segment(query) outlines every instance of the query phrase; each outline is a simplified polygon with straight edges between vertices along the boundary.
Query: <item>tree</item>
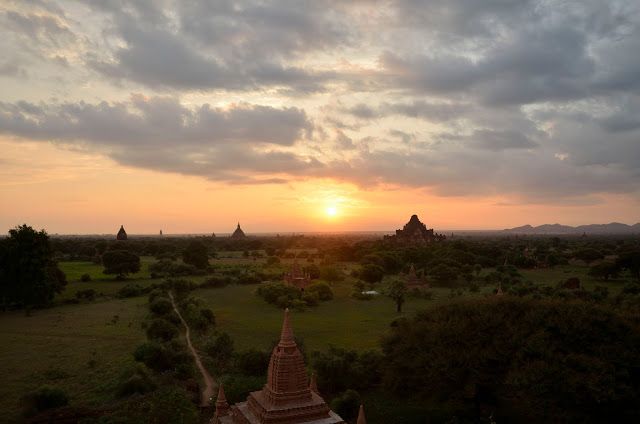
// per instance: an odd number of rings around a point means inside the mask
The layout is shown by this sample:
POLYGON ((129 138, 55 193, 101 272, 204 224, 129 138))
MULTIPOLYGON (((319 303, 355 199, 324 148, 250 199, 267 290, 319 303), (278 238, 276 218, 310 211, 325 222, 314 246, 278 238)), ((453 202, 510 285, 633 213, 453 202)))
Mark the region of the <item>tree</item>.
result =
POLYGON ((183 252, 183 262, 194 266, 199 269, 206 269, 209 265, 207 248, 204 243, 198 240, 192 240, 188 245, 183 252))
POLYGON ((116 274, 118 279, 122 279, 126 278, 126 275, 130 273, 137 273, 140 269, 140 257, 125 250, 111 250, 105 252, 102 257, 103 264, 105 268, 103 272, 105 274, 116 274))
POLYGON ((481 422, 483 409, 495 411, 496 422, 584 422, 637 422, 640 389, 637 383, 637 361, 629 359, 640 356, 640 327, 631 314, 624 316, 617 311, 588 302, 526 299, 508 297, 498 302, 491 298, 453 302, 418 314, 413 318, 398 320, 382 343, 385 369, 383 387, 398 394, 408 394, 424 401, 438 401, 454 409, 449 416, 474 413, 465 422, 481 422))
POLYGON ((378 265, 368 264, 363 266, 360 272, 360 276, 363 281, 370 283, 375 283, 381 281, 384 275, 384 269, 378 265))
POLYGON ((394 279, 390 284, 387 291, 387 296, 393 300, 396 304, 396 311, 400 314, 402 311, 402 306, 405 301, 405 297, 407 290, 405 283, 398 279, 394 279))
POLYGON ((0 302, 3 306, 14 305, 23 306, 28 309, 35 306, 45 306, 51 303, 56 293, 60 293, 67 283, 65 274, 58 268, 57 264, 53 259, 53 254, 48 234, 43 230, 38 232, 25 224, 9 231, 9 237, 0 241, 0 302))
POLYGON ((616 278, 619 272, 619 267, 617 264, 609 262, 603 262, 598 264, 591 267, 588 273, 588 275, 608 281, 609 278, 616 278))
POLYGON ((205 346, 205 351, 213 360, 218 367, 224 368, 229 364, 233 357, 235 352, 233 339, 225 332, 223 332, 218 334, 207 342, 205 346))

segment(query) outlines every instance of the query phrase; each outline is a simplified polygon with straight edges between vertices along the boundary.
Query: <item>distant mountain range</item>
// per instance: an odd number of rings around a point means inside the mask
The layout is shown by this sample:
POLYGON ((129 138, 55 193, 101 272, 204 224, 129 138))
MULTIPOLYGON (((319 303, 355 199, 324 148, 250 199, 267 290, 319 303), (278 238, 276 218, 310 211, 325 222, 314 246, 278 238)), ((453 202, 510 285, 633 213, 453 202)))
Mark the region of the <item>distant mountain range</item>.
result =
POLYGON ((640 223, 629 225, 615 222, 607 224, 597 224, 583 225, 574 227, 560 224, 547 224, 536 226, 527 225, 503 230, 503 232, 515 234, 558 234, 556 235, 566 234, 640 234, 640 223))

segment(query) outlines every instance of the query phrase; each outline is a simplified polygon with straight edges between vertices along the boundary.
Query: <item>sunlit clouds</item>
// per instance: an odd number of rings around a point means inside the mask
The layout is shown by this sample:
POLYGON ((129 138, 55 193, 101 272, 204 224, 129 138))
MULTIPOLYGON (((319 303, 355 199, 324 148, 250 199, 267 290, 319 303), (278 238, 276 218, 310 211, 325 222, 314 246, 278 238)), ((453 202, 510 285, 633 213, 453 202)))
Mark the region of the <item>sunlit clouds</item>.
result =
POLYGON ((155 2, 6 1, 0 7, 0 204, 0 225, 13 226, 30 206, 46 201, 49 214, 30 213, 40 226, 61 232, 109 231, 115 222, 140 222, 140 232, 157 233, 157 227, 176 228, 175 232, 221 231, 241 218, 250 231, 392 230, 414 212, 424 216, 428 225, 443 228, 488 228, 559 221, 568 224, 617 221, 635 223, 640 209, 640 58, 640 5, 630 0, 476 2, 467 0, 337 1, 298 2, 293 0, 216 2, 194 0, 155 2))

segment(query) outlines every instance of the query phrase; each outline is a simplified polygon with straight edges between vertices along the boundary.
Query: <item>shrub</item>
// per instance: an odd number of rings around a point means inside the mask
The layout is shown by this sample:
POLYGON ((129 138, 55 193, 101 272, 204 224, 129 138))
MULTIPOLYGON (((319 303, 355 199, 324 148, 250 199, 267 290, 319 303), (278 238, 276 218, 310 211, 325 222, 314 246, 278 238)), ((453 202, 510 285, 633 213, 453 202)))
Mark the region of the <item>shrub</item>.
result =
POLYGON ((80 280, 82 282, 87 282, 91 281, 91 276, 87 273, 85 273, 81 275, 80 280))
POLYGON ((347 390, 339 396, 333 399, 331 403, 331 409, 344 419, 350 421, 357 417, 359 408, 361 401, 360 395, 354 390, 347 390))
POLYGON ((270 354, 267 352, 254 349, 251 349, 237 353, 235 357, 235 366, 242 374, 253 376, 264 376, 267 371, 270 358, 270 354))
POLYGON ((311 284, 307 287, 305 291, 309 293, 316 293, 320 301, 328 301, 333 299, 334 295, 332 290, 327 283, 316 282, 311 284))
POLYGON ((220 367, 224 367, 228 365, 233 357, 234 353, 234 341, 227 333, 223 332, 218 334, 217 334, 205 344, 205 351, 212 360, 220 367))
POLYGON ((43 411, 56 408, 67 405, 69 401, 68 397, 64 391, 58 388, 47 386, 43 386, 35 391, 27 394, 21 398, 21 403, 24 417, 32 416, 43 411))
POLYGON ((164 319, 160 318, 155 318, 157 319, 152 320, 146 331, 147 337, 152 340, 168 341, 171 340, 179 335, 179 332, 175 325, 164 319))
POLYGON ((116 295, 120 298, 128 298, 140 296, 144 294, 148 290, 137 284, 127 284, 118 291, 116 295))
POLYGON ((371 284, 376 283, 381 281, 384 275, 384 271, 382 267, 372 264, 367 264, 362 267, 359 274, 361 279, 371 284))
POLYGON ((163 259, 149 265, 149 270, 154 278, 171 277, 180 277, 184 276, 197 275, 203 273, 194 266, 189 264, 174 262, 167 259, 163 259))
POLYGON ((166 298, 162 297, 158 297, 149 304, 150 311, 156 315, 162 316, 171 313, 173 310, 173 306, 170 300, 166 298))
POLYGON ((158 372, 162 372, 176 369, 180 365, 186 363, 191 363, 191 358, 183 345, 179 343, 174 343, 162 344, 157 342, 151 341, 138 346, 134 352, 134 359, 138 362, 145 364, 148 368, 158 372))
POLYGON ((284 308, 291 306, 292 300, 301 298, 301 291, 294 287, 285 285, 281 283, 265 283, 258 287, 256 294, 264 299, 268 303, 284 308))
POLYGON ((126 397, 135 394, 143 394, 155 390, 156 384, 146 370, 138 366, 124 371, 121 375, 116 392, 118 397, 126 397))
POLYGON ((76 292, 75 297, 80 300, 84 300, 91 301, 95 300, 96 294, 97 294, 95 290, 93 289, 83 289, 85 290, 80 290, 76 292))

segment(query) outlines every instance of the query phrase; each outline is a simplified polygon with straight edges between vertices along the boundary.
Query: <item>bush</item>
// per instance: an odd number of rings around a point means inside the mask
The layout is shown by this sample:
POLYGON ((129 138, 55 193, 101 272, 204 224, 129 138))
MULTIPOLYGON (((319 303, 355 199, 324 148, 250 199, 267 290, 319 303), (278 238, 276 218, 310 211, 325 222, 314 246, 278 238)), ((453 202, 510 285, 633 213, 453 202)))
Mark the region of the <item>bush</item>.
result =
POLYGON ((90 282, 91 280, 91 276, 87 273, 85 273, 81 275, 80 280, 82 282, 90 282))
POLYGON ((183 253, 183 263, 191 265, 199 269, 205 269, 209 266, 207 248, 202 241, 198 240, 192 240, 185 249, 183 253))
POLYGON ((135 394, 144 394, 155 390, 156 384, 146 370, 138 366, 131 369, 127 370, 121 374, 116 392, 118 397, 126 397, 135 394))
POLYGON ((346 391, 331 401, 331 409, 345 420, 350 421, 357 417, 361 400, 360 395, 354 390, 346 390, 346 391))
POLYGON ((128 298, 140 296, 146 293, 148 289, 146 289, 141 286, 137 284, 127 284, 119 290, 116 294, 118 298, 128 298))
POLYGON ((205 344, 205 351, 218 367, 226 367, 232 359, 234 355, 234 341, 227 333, 223 332, 218 334, 217 334, 205 344))
POLYGON ((167 259, 163 259, 149 265, 149 270, 153 278, 172 277, 178 277, 202 274, 195 266, 184 263, 178 263, 167 259))
POLYGON ((179 336, 179 332, 175 325, 168 321, 162 318, 157 318, 152 320, 146 331, 147 337, 151 340, 168 341, 179 336))
POLYGON ((301 296, 301 291, 294 287, 285 285, 281 283, 267 283, 260 285, 256 291, 256 294, 264 299, 268 303, 278 306, 284 309, 292 305, 293 300, 299 300, 301 296))
POLYGON ((152 313, 159 316, 167 315, 173 311, 173 306, 170 300, 166 298, 162 297, 158 297, 149 304, 149 308, 152 313))
POLYGON ((267 371, 270 359, 270 354, 267 352, 254 349, 251 349, 237 353, 235 357, 235 366, 242 374, 253 376, 264 376, 267 371))
POLYGON ((316 282, 311 284, 304 290, 308 293, 316 293, 320 301, 328 301, 333 299, 334 295, 332 290, 327 283, 316 282))
POLYGON ((68 405, 69 401, 68 397, 64 391, 58 388, 43 386, 37 390, 27 394, 21 398, 21 401, 23 416, 28 417, 35 415, 43 411, 52 409, 68 405))
POLYGON ((144 364, 150 369, 158 372, 162 372, 176 369, 182 364, 192 364, 192 359, 182 343, 173 343, 163 344, 153 341, 144 343, 136 348, 133 355, 135 360, 144 364))
POLYGON ((83 289, 85 290, 80 290, 76 292, 75 297, 80 300, 84 300, 91 301, 95 300, 97 294, 95 290, 93 289, 83 289))
POLYGON ((359 274, 361 279, 370 284, 376 283, 381 281, 384 275, 384 269, 378 265, 368 264, 362 267, 359 274))

